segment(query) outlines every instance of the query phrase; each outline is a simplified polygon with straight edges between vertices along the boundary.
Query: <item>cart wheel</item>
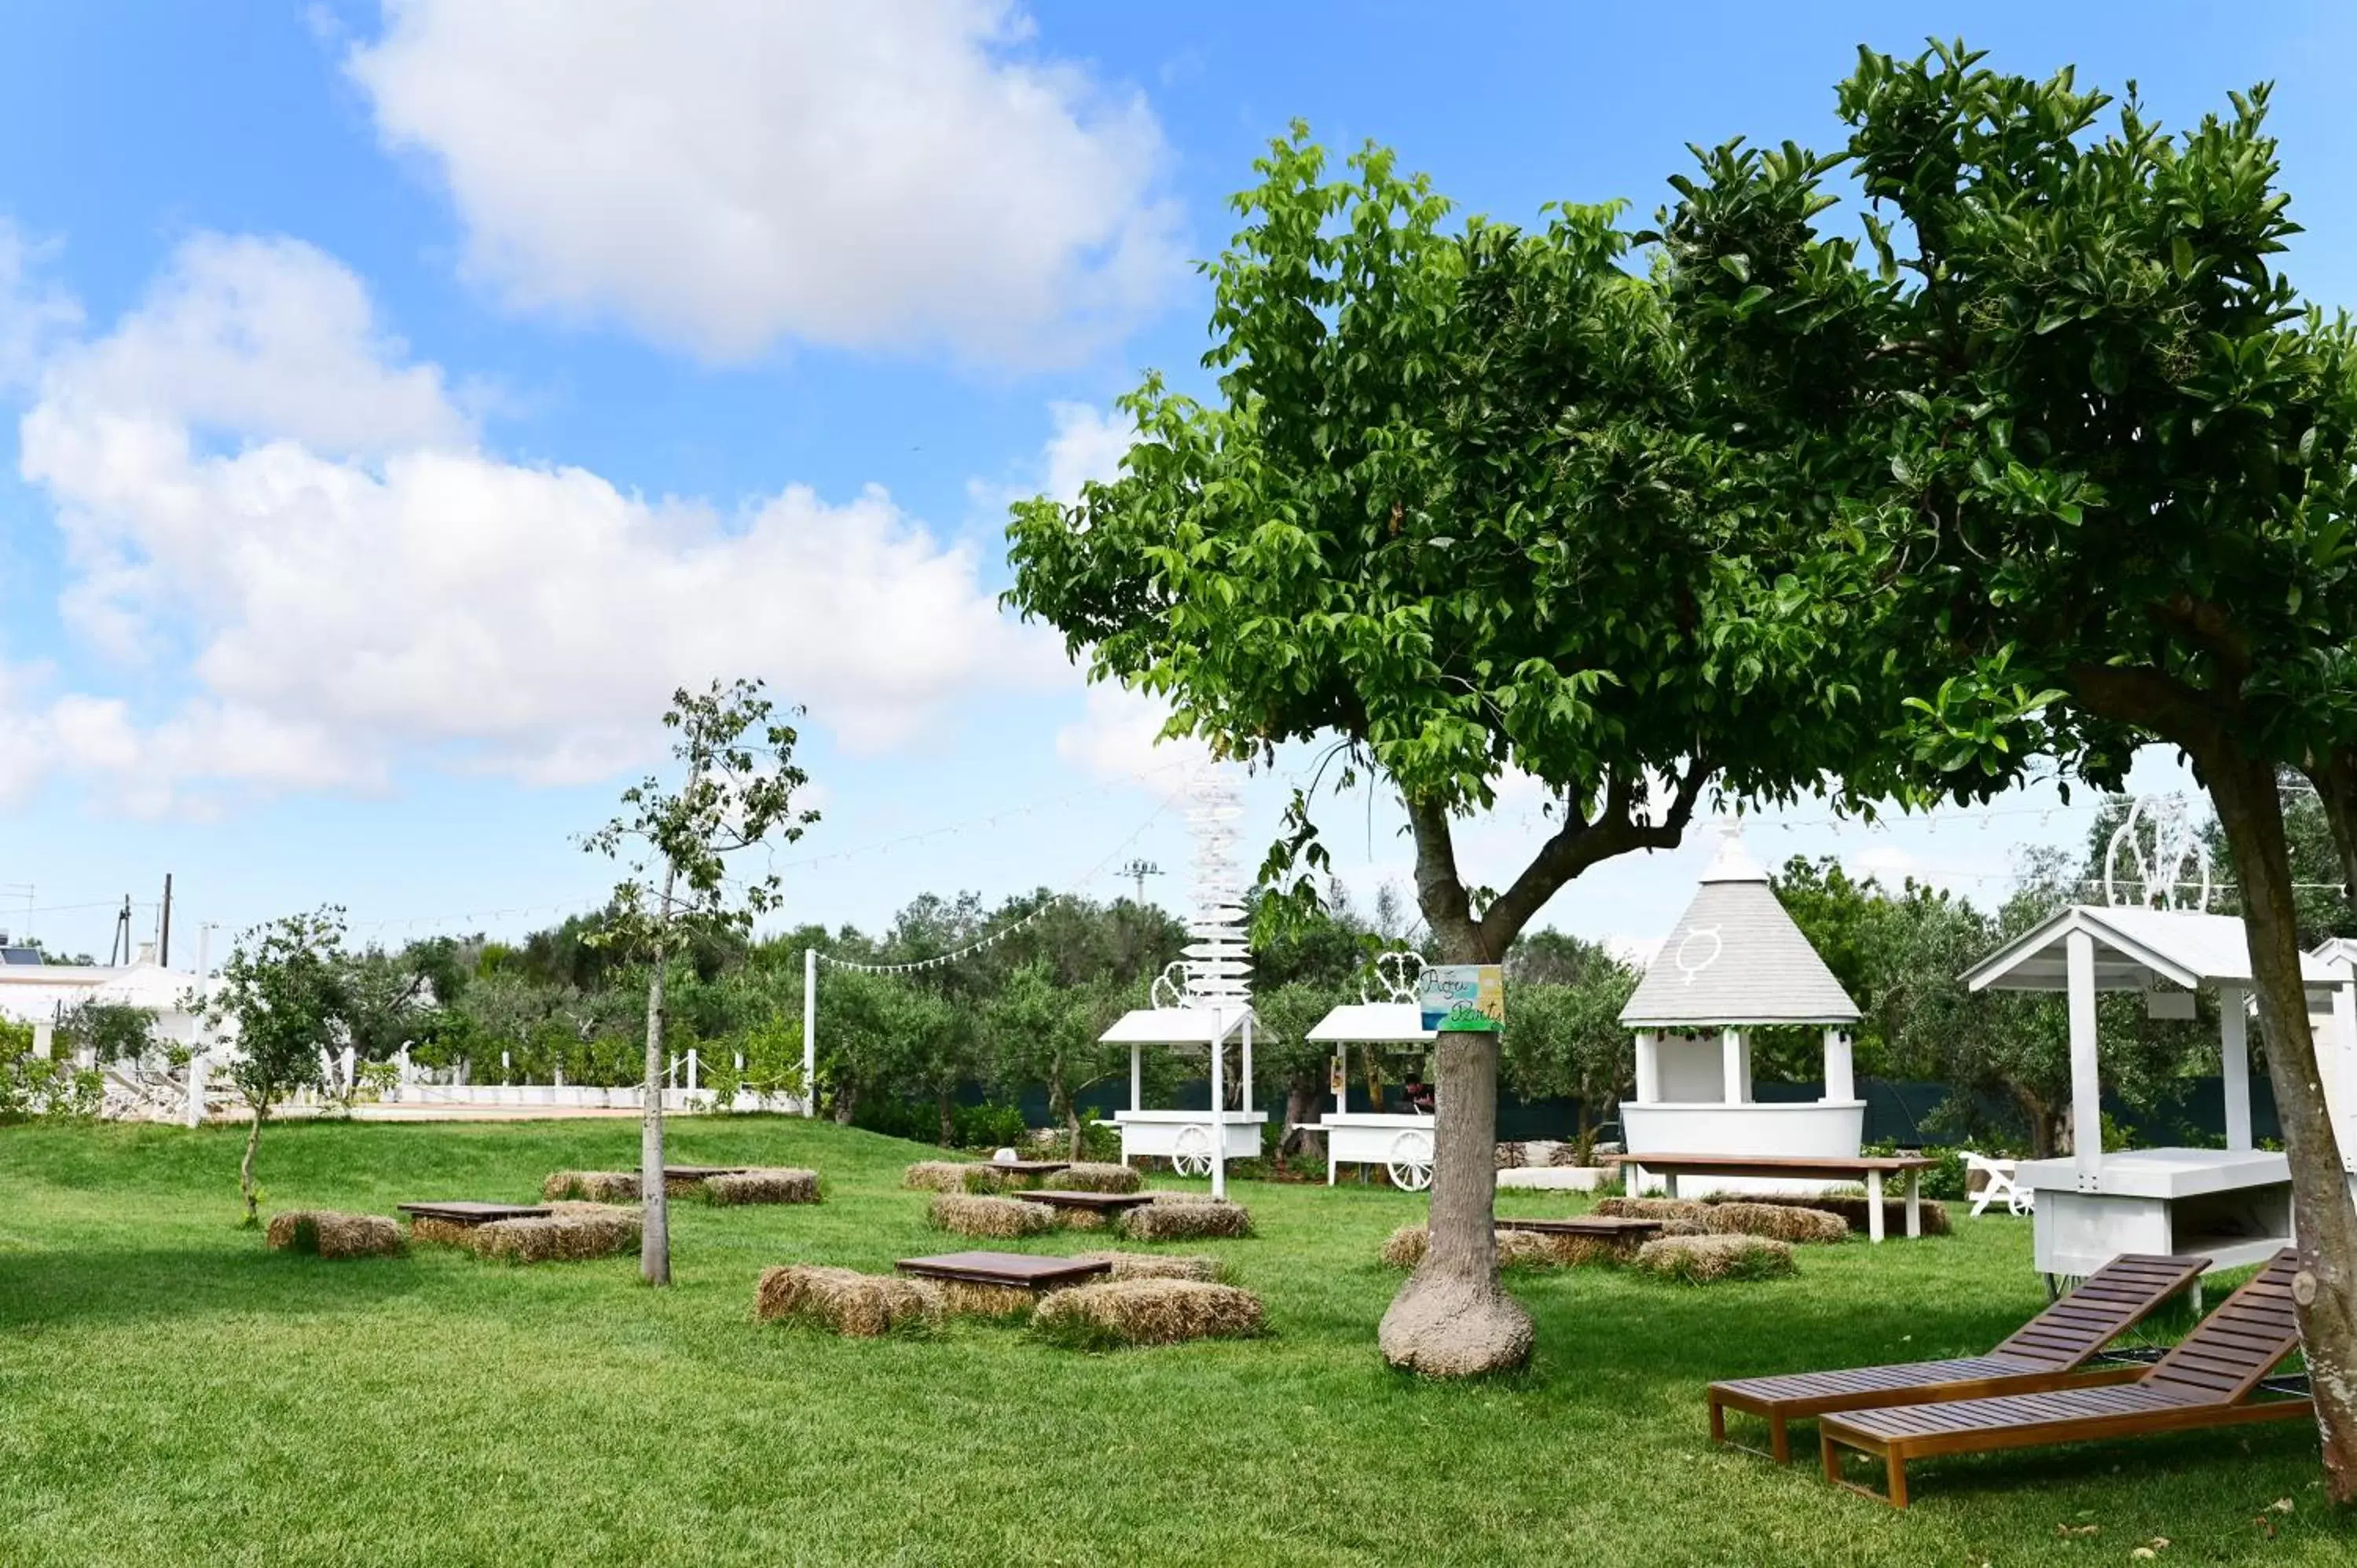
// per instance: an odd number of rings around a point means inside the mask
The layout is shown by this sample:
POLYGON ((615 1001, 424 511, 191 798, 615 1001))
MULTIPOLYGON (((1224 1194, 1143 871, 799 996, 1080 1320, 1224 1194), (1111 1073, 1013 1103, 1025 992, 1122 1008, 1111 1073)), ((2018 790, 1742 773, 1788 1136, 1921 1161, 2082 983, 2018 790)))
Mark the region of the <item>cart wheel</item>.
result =
POLYGON ((1405 1190, 1421 1191, 1428 1187, 1431 1181, 1434 1146, 1431 1135, 1422 1130, 1411 1129, 1399 1133, 1393 1141, 1386 1168, 1394 1186, 1405 1190))
POLYGON ((1211 1145, 1210 1133, 1200 1124, 1189 1124, 1180 1128, 1174 1141, 1171 1162, 1177 1173, 1191 1176, 1208 1175, 1211 1166, 1211 1145))

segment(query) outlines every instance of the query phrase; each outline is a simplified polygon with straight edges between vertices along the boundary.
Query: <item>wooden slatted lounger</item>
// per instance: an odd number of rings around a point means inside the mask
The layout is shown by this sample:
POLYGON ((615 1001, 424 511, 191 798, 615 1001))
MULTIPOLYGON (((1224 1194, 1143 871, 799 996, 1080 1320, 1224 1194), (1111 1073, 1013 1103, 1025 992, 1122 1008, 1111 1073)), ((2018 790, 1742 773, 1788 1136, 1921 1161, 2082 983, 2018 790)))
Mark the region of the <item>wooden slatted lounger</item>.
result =
POLYGON ((1819 1426, 1824 1475, 1834 1483, 1903 1509, 1909 1503, 1904 1465, 1912 1458, 2104 1439, 2313 1416, 2312 1401, 2302 1396, 2251 1400, 2269 1373, 2299 1345, 2291 1286, 2296 1255, 2287 1248, 2136 1381, 2118 1385, 1894 1408, 1859 1410, 1825 1417, 1819 1426), (1887 1476, 1887 1496, 1846 1480, 1839 1470, 1843 1447, 1882 1459, 1887 1476))
POLYGON ((2106 1265, 1985 1356, 1722 1381, 1712 1384, 1706 1393, 1712 1441, 1727 1444, 1726 1413, 1729 1409, 1757 1415, 1769 1424, 1770 1455, 1779 1464, 1789 1460, 1788 1423, 1835 1412, 1956 1400, 2128 1380, 2144 1375, 2142 1365, 2086 1370, 2086 1363, 2113 1340, 2199 1277, 2207 1265, 2205 1258, 2125 1254, 2106 1265))

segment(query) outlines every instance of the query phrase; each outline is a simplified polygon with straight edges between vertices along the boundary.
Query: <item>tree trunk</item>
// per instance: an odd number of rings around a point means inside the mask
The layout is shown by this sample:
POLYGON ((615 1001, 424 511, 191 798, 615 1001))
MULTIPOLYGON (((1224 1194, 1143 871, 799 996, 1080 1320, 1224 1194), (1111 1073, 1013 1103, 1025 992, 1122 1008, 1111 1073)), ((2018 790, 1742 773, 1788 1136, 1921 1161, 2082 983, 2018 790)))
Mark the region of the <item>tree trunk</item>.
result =
MULTIPOLYGON (((641 1274, 646 1283, 668 1286, 672 1282, 665 1178, 663 1095, 666 1065, 664 1058, 664 1015, 666 975, 666 941, 659 934, 652 946, 652 969, 647 1003, 642 1119, 641 1176, 642 1220, 641 1274)), ((675 867, 666 863, 659 930, 667 930, 675 883, 675 867)))
POLYGON ((1329 1082, 1324 1075, 1296 1074, 1288 1079, 1286 1115, 1286 1130, 1278 1146, 1279 1159, 1290 1158, 1306 1145, 1308 1133, 1304 1125, 1322 1121, 1323 1101, 1330 1091, 1329 1082))
POLYGON ((2328 1495, 2335 1503, 2357 1502, 2357 1216, 2320 1077, 2301 972, 2294 894, 2276 773, 2271 766, 2234 754, 2222 745, 2215 755, 2193 757, 2217 809, 2237 875, 2269 1078, 2273 1086, 2292 1177, 2298 1262, 2293 1291, 2322 1444, 2328 1495))
POLYGON ((937 1109, 939 1126, 939 1144, 945 1149, 952 1144, 954 1133, 952 1092, 941 1089, 937 1093, 937 1109))
POLYGON ((2357 754, 2335 753, 2326 764, 2312 770, 2309 777, 2317 789, 2333 843, 2342 881, 2345 903, 2357 909, 2357 754))
POLYGON ((856 1087, 846 1082, 839 1082, 835 1090, 833 1112, 834 1123, 845 1126, 851 1125, 855 1118, 857 1098, 856 1087))
POLYGON ((245 1225, 250 1229, 258 1225, 258 1199, 253 1173, 258 1141, 267 1107, 260 1102, 252 1107, 252 1120, 248 1140, 243 1152, 240 1170, 241 1195, 245 1208, 245 1225))
MULTIPOLYGON (((1494 1230, 1496 1099, 1500 1052, 1495 1036, 1453 1032, 1440 1035, 1435 1056, 1436 1116, 1426 1251, 1381 1320, 1378 1344, 1390 1365, 1431 1375, 1467 1376, 1516 1369, 1527 1361, 1534 1331, 1528 1312, 1503 1289, 1498 1274, 1494 1230)), ((1470 915, 1469 897, 1458 875, 1446 812, 1410 803, 1410 818, 1416 838, 1418 900, 1446 963, 1497 961, 1470 915)))

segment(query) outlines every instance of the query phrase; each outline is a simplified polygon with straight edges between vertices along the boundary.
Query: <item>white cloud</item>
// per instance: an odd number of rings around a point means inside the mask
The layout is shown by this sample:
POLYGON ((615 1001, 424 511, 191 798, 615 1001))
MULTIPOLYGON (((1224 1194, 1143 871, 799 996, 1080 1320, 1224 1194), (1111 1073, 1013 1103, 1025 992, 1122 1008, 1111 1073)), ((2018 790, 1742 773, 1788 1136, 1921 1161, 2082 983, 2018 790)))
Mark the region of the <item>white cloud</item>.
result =
POLYGON ((12 221, 0 218, 0 387, 15 387, 29 382, 50 345, 80 326, 80 306, 68 293, 40 274, 54 247, 29 242, 12 221))
POLYGON ((1201 743, 1190 737, 1163 740, 1159 736, 1170 712, 1158 699, 1114 684, 1099 684, 1087 690, 1083 717, 1060 730, 1055 740, 1058 759, 1100 779, 1178 777, 1178 769, 1202 765, 1210 756, 1201 743))
POLYGON ((969 691, 1060 677, 1050 638, 1011 624, 982 586, 974 552, 943 545, 877 489, 837 505, 794 486, 727 515, 694 500, 646 499, 582 468, 514 465, 476 447, 436 367, 409 363, 380 328, 360 281, 322 252, 288 242, 194 239, 148 296, 103 338, 57 356, 20 430, 23 475, 51 493, 68 542, 67 621, 106 650, 152 667, 183 660, 199 693, 183 710, 149 728, 111 697, 14 703, 17 725, 56 766, 113 779, 125 804, 147 810, 171 803, 129 787, 147 777, 260 789, 374 789, 416 758, 544 782, 587 781, 644 759, 660 737, 652 724, 675 686, 752 673, 857 749, 907 742, 969 691))
POLYGON ((1161 195, 1162 135, 1142 97, 1108 91, 1082 65, 1039 57, 1028 20, 1007 0, 866 0, 858 5, 782 4, 770 0, 386 0, 384 34, 347 57, 389 146, 423 152, 439 171, 467 228, 469 267, 515 306, 578 317, 613 315, 651 338, 717 360, 743 359, 787 338, 850 348, 947 346, 974 357, 1066 360, 1161 300, 1178 274, 1175 206, 1161 195))

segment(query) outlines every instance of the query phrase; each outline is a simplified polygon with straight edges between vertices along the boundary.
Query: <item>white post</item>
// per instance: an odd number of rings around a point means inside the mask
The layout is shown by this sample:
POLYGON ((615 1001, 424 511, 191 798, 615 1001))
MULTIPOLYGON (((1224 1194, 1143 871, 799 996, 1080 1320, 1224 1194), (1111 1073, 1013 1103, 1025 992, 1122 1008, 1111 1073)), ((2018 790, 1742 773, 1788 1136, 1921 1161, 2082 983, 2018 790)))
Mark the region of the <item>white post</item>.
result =
POLYGON ((204 1116, 208 1060, 201 1045, 191 1057, 189 1063, 188 1097, 186 1117, 188 1126, 193 1128, 200 1125, 204 1116))
POLYGON ((1849 1034, 1840 1027, 1827 1027, 1824 1032, 1824 1100, 1828 1102, 1847 1102, 1856 1099, 1853 1043, 1849 1034))
POLYGON ((1878 1167, 1869 1169, 1867 1174, 1868 1231, 1869 1242, 1878 1244, 1885 1240, 1886 1226, 1884 1208, 1884 1183, 1882 1171, 1878 1167))
MULTIPOLYGON (((1343 1053, 1338 1050, 1333 1058, 1330 1074, 1332 1087, 1334 1091, 1335 1112, 1338 1115, 1346 1112, 1347 1076, 1343 1053)), ((1331 1137, 1330 1133, 1328 1138, 1330 1145, 1331 1137)))
POLYGON ((2096 1028, 2096 999, 2093 943, 2090 933, 2073 930, 2066 939, 2068 1031, 2071 1058, 2074 1158, 2083 1189, 2092 1188, 2102 1162, 2100 1086, 2096 1028))
POLYGON ((36 1022, 33 1027, 32 1055, 37 1059, 47 1060, 51 1058, 54 1047, 54 1026, 48 1021, 36 1022))
POLYGON ((1728 1027, 1722 1034, 1722 1058, 1724 1101, 1729 1105, 1739 1105, 1745 1102, 1741 1031, 1728 1027))
POLYGON ((2231 1151, 2251 1151, 2254 1145, 2245 992, 2238 986, 2221 986, 2220 1002, 2222 1083, 2226 1147, 2231 1151))
POLYGON ((2337 1086, 2341 1122, 2339 1139, 2346 1168, 2357 1173, 2357 983, 2345 983, 2334 987, 2332 1003, 2334 1036, 2338 1057, 2334 1079, 2337 1086))
POLYGON ((1658 1036, 1652 1030, 1642 1030, 1635 1035, 1635 1101, 1641 1104, 1657 1103, 1661 1099, 1658 1036))
POLYGON ((1249 1116, 1252 1111, 1254 1020, 1251 1013, 1247 1010, 1243 1026, 1240 1076, 1241 1105, 1243 1112, 1249 1116))
POLYGON ((816 1115, 815 1079, 816 956, 814 949, 805 949, 802 1045, 802 1113, 806 1118, 816 1115))
POLYGON ((699 1074, 700 1063, 698 1047, 691 1046, 686 1054, 687 1076, 687 1089, 693 1092, 699 1088, 699 1074))
POLYGON ((1215 1013, 1214 1034, 1211 1055, 1212 1064, 1211 1097, 1212 1118, 1211 1133, 1211 1194, 1214 1198, 1223 1198, 1225 1194, 1224 1047, 1221 1022, 1215 1013))
POLYGON ((1129 1109, 1135 1112, 1142 1110, 1142 1046, 1134 1042, 1132 1046, 1130 1070, 1129 1109))

